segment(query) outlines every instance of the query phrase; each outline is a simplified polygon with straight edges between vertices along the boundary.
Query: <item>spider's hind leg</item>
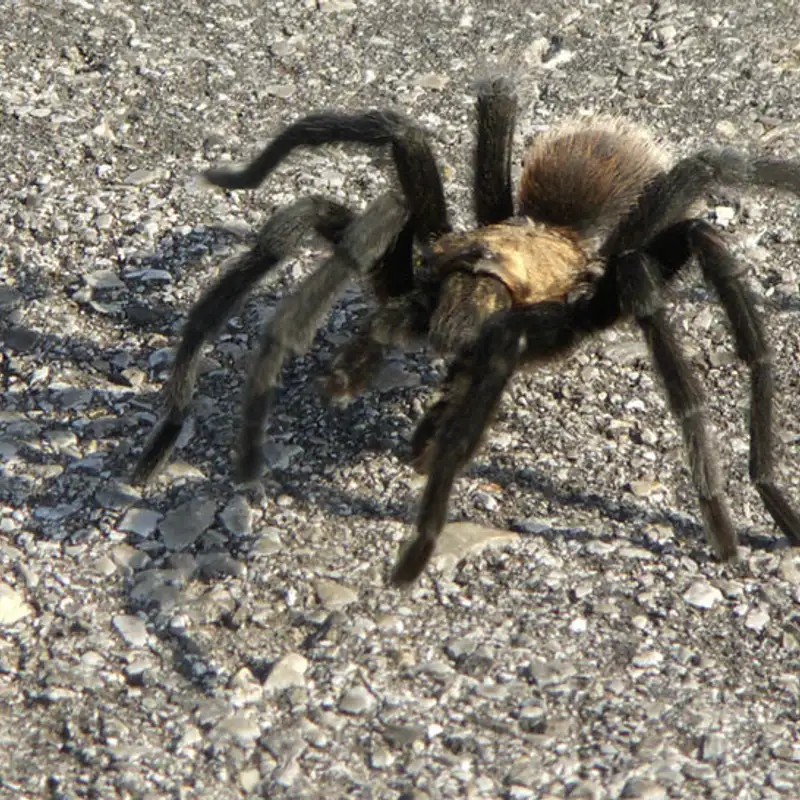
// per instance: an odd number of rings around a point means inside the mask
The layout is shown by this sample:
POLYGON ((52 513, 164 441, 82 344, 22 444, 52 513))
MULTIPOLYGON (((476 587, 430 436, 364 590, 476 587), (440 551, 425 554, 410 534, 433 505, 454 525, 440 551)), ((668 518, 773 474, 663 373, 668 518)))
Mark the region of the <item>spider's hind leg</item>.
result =
POLYGON ((244 419, 239 443, 236 468, 238 481, 247 482, 258 477, 263 464, 263 445, 265 420, 287 356, 303 354, 308 348, 323 317, 346 282, 356 275, 366 273, 389 250, 408 220, 408 212, 403 202, 389 193, 379 198, 348 227, 333 254, 324 264, 301 283, 297 290, 283 301, 263 332, 260 348, 246 386, 244 396, 244 419))
MULTIPOLYGON (((652 358, 663 384, 669 406, 681 426, 692 478, 696 489, 708 539, 719 559, 725 561, 733 559, 737 556, 737 538, 724 496, 721 473, 715 456, 716 446, 707 419, 704 393, 683 352, 664 311, 661 289, 669 272, 657 257, 647 252, 632 251, 613 259, 606 274, 616 280, 622 310, 633 317, 644 336, 652 358)), ((664 261, 675 261, 675 251, 670 251, 668 238, 662 234, 661 243, 664 248, 664 261)), ((674 248, 682 254, 685 249, 678 240, 674 248)), ((687 223, 680 223, 675 230, 685 231, 687 223)))
POLYGON ((765 331, 752 295, 740 277, 743 269, 708 223, 698 221, 689 228, 688 241, 697 255, 706 280, 716 291, 729 319, 736 342, 737 354, 751 370, 751 408, 749 469, 750 477, 772 518, 793 546, 800 546, 800 517, 774 482, 774 466, 772 424, 773 400, 773 369, 771 352, 767 343, 765 331))
POLYGON ((225 323, 254 285, 293 251, 307 232, 312 229, 331 242, 338 242, 346 228, 354 218, 354 214, 341 204, 323 197, 311 196, 278 210, 260 230, 255 246, 241 257, 209 288, 192 308, 184 327, 171 375, 164 389, 165 415, 147 444, 134 471, 133 483, 144 483, 158 470, 168 457, 177 440, 186 419, 196 378, 197 366, 202 346, 225 323))

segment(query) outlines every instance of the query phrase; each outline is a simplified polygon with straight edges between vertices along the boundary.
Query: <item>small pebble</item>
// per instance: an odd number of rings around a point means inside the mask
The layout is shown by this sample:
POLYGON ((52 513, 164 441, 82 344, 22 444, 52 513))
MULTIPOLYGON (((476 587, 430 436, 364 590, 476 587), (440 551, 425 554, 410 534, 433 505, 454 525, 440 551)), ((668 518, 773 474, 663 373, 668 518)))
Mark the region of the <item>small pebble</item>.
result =
POLYGON ((348 587, 331 580, 325 579, 318 579, 314 584, 314 588, 318 598, 322 605, 329 610, 336 610, 358 601, 358 593, 352 589, 348 587))
POLYGON ((662 663, 664 658, 662 653, 656 650, 647 650, 641 652, 634 656, 632 662, 634 666, 642 668, 657 666, 662 663))
POLYGON ((0 583, 0 625, 10 626, 15 624, 33 613, 33 609, 24 599, 21 593, 4 583, 0 583))
POLYGON ((749 610, 746 616, 744 622, 745 627, 752 631, 759 632, 763 630, 768 625, 770 618, 766 609, 762 606, 749 610))
POLYGON ((688 604, 700 609, 709 609, 722 600, 723 596, 720 590, 706 582, 698 581, 691 585, 689 589, 684 593, 683 598, 688 604))
POLYGON ((147 645, 149 637, 144 620, 135 615, 118 615, 111 620, 114 627, 127 644, 133 647, 141 648, 147 645))
POLYGON ((193 544, 213 522, 217 507, 216 502, 212 500, 194 499, 185 503, 167 514, 158 526, 162 537, 167 547, 173 550, 178 550, 193 544))
POLYGON ((252 512, 246 498, 242 495, 236 495, 229 502, 221 513, 220 518, 227 531, 232 535, 244 537, 250 535, 252 528, 252 512))
POLYGON ((726 742, 724 737, 718 733, 710 733, 703 738, 700 757, 704 761, 715 761, 720 759, 724 754, 726 750, 726 742))
POLYGON ((133 533, 140 537, 145 538, 152 536, 156 530, 159 522, 164 516, 160 513, 152 510, 140 508, 131 508, 125 514, 116 527, 120 531, 133 533))
POLYGON ((266 688, 276 691, 281 691, 294 686, 305 686, 305 674, 309 665, 308 660, 301 655, 294 653, 289 653, 277 661, 272 668, 264 684, 266 688))
POLYGON ((374 710, 376 703, 375 697, 364 687, 356 687, 346 691, 342 696, 339 702, 339 710, 343 713, 354 716, 367 714, 374 710))

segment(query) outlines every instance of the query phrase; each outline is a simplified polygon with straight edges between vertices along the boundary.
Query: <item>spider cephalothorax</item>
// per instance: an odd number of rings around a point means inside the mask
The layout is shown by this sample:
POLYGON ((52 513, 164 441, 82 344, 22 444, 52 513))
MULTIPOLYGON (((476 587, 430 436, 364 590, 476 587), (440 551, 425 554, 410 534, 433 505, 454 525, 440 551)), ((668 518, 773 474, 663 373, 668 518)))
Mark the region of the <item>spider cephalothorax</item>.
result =
POLYGON ((460 234, 451 230, 439 171, 424 133, 413 122, 394 112, 372 111, 355 115, 325 113, 303 118, 286 129, 244 170, 218 168, 205 173, 211 183, 228 189, 255 188, 296 147, 346 141, 391 147, 403 195, 385 194, 358 216, 331 199, 310 196, 278 211, 260 231, 257 244, 217 281, 191 310, 166 390, 167 413, 138 463, 136 478, 146 480, 168 456, 187 414, 201 345, 225 322, 251 287, 290 253, 309 228, 331 242, 332 256, 284 300, 266 327, 245 392, 244 417, 237 458, 238 478, 249 481, 261 475, 264 422, 286 357, 304 351, 340 289, 354 276, 365 276, 378 304, 366 325, 334 359, 326 386, 331 396, 350 397, 365 389, 390 347, 426 339, 453 358, 439 400, 426 412, 411 441, 415 466, 429 476, 417 517, 417 534, 396 565, 392 581, 407 584, 421 573, 444 525, 453 480, 475 452, 512 374, 520 367, 563 355, 587 336, 631 318, 643 333, 674 413, 681 425, 708 538, 720 560, 735 558, 737 539, 725 502, 701 390, 666 318, 661 291, 693 257, 727 313, 739 356, 751 370, 751 428, 750 475, 770 515, 794 546, 800 546, 800 519, 773 480, 772 434, 773 376, 770 352, 753 299, 740 277, 742 270, 712 226, 692 216, 693 207, 714 185, 759 186, 800 193, 800 162, 746 157, 732 150, 707 150, 671 163, 644 130, 616 118, 597 116, 571 122, 535 139, 525 160, 517 203, 511 192, 511 151, 517 101, 509 82, 501 79, 483 83, 478 94, 474 194, 477 229, 460 234))

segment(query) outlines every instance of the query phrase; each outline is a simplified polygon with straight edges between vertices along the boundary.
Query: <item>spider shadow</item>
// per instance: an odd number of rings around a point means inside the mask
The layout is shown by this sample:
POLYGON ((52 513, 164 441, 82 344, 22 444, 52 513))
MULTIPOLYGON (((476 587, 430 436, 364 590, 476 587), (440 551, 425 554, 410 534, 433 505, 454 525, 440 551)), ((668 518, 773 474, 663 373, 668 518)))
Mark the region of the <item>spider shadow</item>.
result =
MULTIPOLYGON (((754 283, 757 304, 770 312, 787 313, 800 313, 800 294, 795 293, 789 294, 782 291, 770 291, 781 284, 785 276, 773 269, 767 274, 755 275, 751 269, 746 273, 754 283)), ((684 274, 677 276, 665 292, 674 301, 688 303, 692 308, 710 304, 719 306, 719 300, 715 293, 705 285, 700 275, 692 268, 684 274)))
MULTIPOLYGON (((400 356, 404 365, 420 376, 421 386, 368 392, 344 408, 330 407, 319 397, 309 405, 309 398, 317 389, 301 381, 309 372, 316 378, 323 379, 329 356, 316 346, 301 364, 299 359, 287 368, 286 390, 276 409, 286 424, 281 433, 304 430, 309 418, 316 416, 327 455, 328 447, 336 446, 336 465, 347 467, 358 464, 369 454, 388 454, 404 464, 410 462, 410 441, 416 421, 407 409, 414 398, 420 399, 422 391, 435 391, 442 374, 430 364, 430 354, 425 350, 400 356)), ((468 467, 467 475, 503 485, 520 484, 557 507, 578 509, 624 525, 667 524, 675 530, 677 537, 690 543, 692 555, 704 560, 711 559, 703 526, 686 514, 666 509, 657 511, 652 505, 629 496, 611 498, 595 492, 578 491, 557 485, 547 474, 530 467, 500 467, 489 453, 468 467)), ((412 526, 420 488, 395 500, 341 491, 328 480, 313 482, 314 505, 334 516, 359 516, 366 519, 391 520, 412 526)), ((309 501, 309 473, 292 465, 271 470, 270 476, 280 487, 281 493, 290 496, 301 506, 309 501)), ((530 534, 586 541, 619 538, 570 527, 549 527, 530 534)), ((771 551, 782 547, 782 538, 739 530, 739 541, 756 551, 771 551)), ((656 554, 662 553, 665 547, 642 535, 633 535, 630 541, 656 554)), ((316 452, 312 461, 324 470, 327 458, 316 452)))
MULTIPOLYGON (((707 543, 703 526, 685 514, 670 510, 658 510, 631 497, 611 498, 592 492, 577 491, 559 486, 544 473, 530 467, 508 468, 499 467, 494 459, 484 460, 479 458, 465 473, 472 477, 506 486, 514 483, 544 498, 555 509, 576 509, 624 526, 629 532, 625 540, 659 557, 667 551, 674 553, 681 551, 700 563, 716 563, 707 543), (661 544, 640 532, 642 527, 655 524, 670 526, 676 533, 675 539, 661 544)), ((328 484, 314 486, 314 505, 332 516, 358 517, 379 521, 392 520, 412 528, 416 506, 421 489, 412 496, 391 500, 373 498, 367 494, 353 495, 328 484), (342 513, 342 507, 349 509, 346 515, 342 513)), ((510 527, 525 536, 539 537, 552 541, 573 541, 583 543, 598 541, 619 543, 620 534, 595 532, 579 526, 542 524, 530 526, 518 520, 511 523, 510 527)), ((739 542, 755 551, 770 552, 784 549, 789 545, 782 538, 739 530, 739 542)), ((308 483, 295 483, 292 470, 282 471, 283 492, 293 497, 298 505, 308 502, 308 483)), ((409 450, 406 441, 393 449, 393 455, 406 462, 409 450)), ((452 520, 475 521, 469 514, 462 514, 452 520)))
MULTIPOLYGON (((473 467, 473 473, 488 481, 493 481, 505 486, 514 482, 535 492, 551 503, 567 508, 575 508, 588 513, 599 514, 606 519, 625 525, 641 526, 659 524, 669 525, 676 533, 678 542, 687 542, 691 548, 690 556, 705 561, 714 561, 707 542, 704 527, 685 514, 668 509, 656 510, 652 506, 625 496, 612 499, 594 492, 578 491, 557 486, 545 473, 526 466, 519 469, 497 467, 496 462, 479 464, 473 467)), ((580 528, 553 528, 543 526, 541 530, 525 531, 526 535, 535 535, 550 539, 557 537, 577 541, 612 540, 617 541, 617 537, 597 535, 580 528)), ((771 551, 784 549, 788 544, 779 535, 769 536, 739 529, 739 543, 756 551, 771 551)), ((630 538, 630 542, 657 555, 664 551, 664 546, 640 535, 630 538)))
MULTIPOLYGON (((92 297, 81 301, 72 296, 82 284, 76 276, 57 283, 43 281, 25 263, 14 266, 15 287, 1 295, 0 348, 5 358, 2 382, 23 380, 27 391, 17 394, 14 405, 20 416, 12 415, 0 424, 2 455, 0 462, 0 499, 14 507, 22 496, 30 507, 41 508, 43 516, 31 515, 30 528, 44 538, 75 541, 85 537, 85 503, 65 503, 65 496, 93 496, 109 481, 101 474, 110 470, 117 480, 125 481, 130 441, 136 438, 137 424, 129 415, 130 403, 139 398, 157 408, 156 392, 140 391, 125 375, 127 367, 145 365, 152 347, 130 348, 131 336, 119 343, 118 332, 137 329, 143 337, 153 333, 171 335, 184 314, 158 299, 147 304, 134 292, 144 284, 136 277, 125 276, 125 284, 92 291, 92 297), (64 334, 38 329, 19 312, 28 302, 66 310, 87 323, 64 334), (77 436, 76 446, 92 446, 88 457, 82 459, 43 442, 64 435, 77 436), (26 419, 28 412, 44 407, 55 410, 35 423, 26 419), (103 342, 107 330, 111 344, 103 342)), ((225 228, 205 228, 184 234, 169 234, 169 245, 136 262, 137 269, 167 272, 176 250, 189 255, 181 263, 181 275, 193 272, 204 259, 215 259, 243 237, 225 228)))
MULTIPOLYGON (((79 282, 76 277, 57 284, 42 281, 40 276, 23 264, 13 269, 18 286, 2 307, 3 314, 0 318, 0 346, 18 356, 30 356, 35 350, 37 361, 41 364, 54 360, 71 362, 79 366, 124 355, 134 364, 144 360, 145 349, 130 350, 128 342, 124 348, 109 348, 88 336, 73 333, 63 335, 40 331, 25 323, 16 321, 16 312, 25 303, 45 301, 63 294, 87 322, 85 328, 138 331, 141 335, 157 333, 171 336, 184 316, 184 312, 161 300, 156 289, 146 302, 142 298, 141 283, 137 275, 165 275, 176 270, 167 268, 176 260, 174 251, 187 253, 188 257, 183 259, 180 274, 190 276, 205 259, 221 259, 236 243, 249 243, 249 237, 222 226, 208 226, 199 231, 169 235, 170 249, 157 248, 154 254, 137 259, 134 270, 129 270, 125 287, 95 288, 88 299, 76 299, 79 282)), ((104 375, 110 382, 131 386, 118 372, 104 375)), ((155 286, 164 282, 163 278, 144 281, 146 286, 155 286)))

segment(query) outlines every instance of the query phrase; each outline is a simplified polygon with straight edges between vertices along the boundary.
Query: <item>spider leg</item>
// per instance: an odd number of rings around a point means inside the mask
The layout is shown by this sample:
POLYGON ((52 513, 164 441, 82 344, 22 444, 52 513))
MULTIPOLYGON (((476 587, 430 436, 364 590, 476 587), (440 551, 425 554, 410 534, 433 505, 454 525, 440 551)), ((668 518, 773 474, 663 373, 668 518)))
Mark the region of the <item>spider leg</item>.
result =
POLYGON ((616 275, 623 308, 633 316, 645 338, 655 365, 662 379, 670 408, 681 425, 692 477, 699 496, 699 501, 709 542, 720 560, 730 560, 736 557, 737 539, 724 498, 720 471, 714 455, 716 447, 707 422, 704 395, 672 331, 663 308, 660 288, 663 283, 663 272, 658 262, 645 253, 634 252, 621 255, 609 269, 616 275))
POLYGON ((514 212, 511 178, 511 164, 512 144, 518 101, 511 82, 504 77, 482 82, 479 87, 476 105, 478 121, 476 146, 474 156, 474 201, 476 218, 480 226, 498 223, 513 216, 514 212))
POLYGON ((473 344, 462 349, 452 364, 445 382, 443 398, 427 412, 412 440, 412 453, 429 477, 421 500, 416 523, 417 534, 402 554, 391 576, 392 583, 403 586, 415 580, 428 562, 445 523, 449 497, 457 473, 475 453, 506 386, 520 361, 544 360, 563 353, 576 344, 584 334, 580 324, 586 309, 559 302, 543 302, 523 309, 498 312, 485 323, 478 338, 473 344))
POLYGON ((421 128, 399 113, 375 110, 352 115, 329 112, 307 116, 295 122, 280 133, 258 156, 242 169, 219 167, 205 171, 204 176, 212 184, 228 189, 256 188, 296 147, 308 147, 345 142, 372 145, 391 145, 397 174, 413 219, 414 230, 421 241, 427 241, 451 230, 440 173, 428 140, 421 128))
POLYGON ((416 522, 416 536, 404 550, 392 573, 391 582, 395 585, 408 585, 419 576, 433 553, 438 538, 445 524, 449 498, 456 475, 479 446, 482 436, 516 366, 519 354, 519 333, 511 326, 504 326, 499 319, 496 325, 488 322, 474 348, 465 348, 452 365, 446 383, 447 403, 432 407, 436 429, 431 432, 431 440, 426 443, 429 477, 421 500, 416 522))
POLYGON ((390 300, 382 307, 369 316, 365 328, 334 356, 324 387, 325 394, 333 398, 352 398, 361 393, 381 366, 388 348, 408 345, 423 340, 428 333, 431 311, 423 297, 413 294, 390 300))
POLYGON ((419 470, 429 475, 417 518, 417 535, 401 556, 391 576, 393 584, 402 585, 415 581, 429 560, 445 522, 449 496, 457 473, 474 453, 509 380, 517 365, 541 362, 567 353, 586 336, 616 324, 622 316, 633 314, 645 334, 658 368, 666 383, 669 402, 682 424, 707 526, 717 538, 724 558, 735 554, 735 538, 721 494, 720 482, 704 417, 702 393, 668 325, 661 305, 660 288, 672 279, 689 258, 690 250, 685 237, 673 235, 689 226, 683 223, 655 238, 645 253, 633 253, 612 261, 597 282, 591 295, 580 297, 569 303, 546 302, 519 309, 495 313, 484 325, 474 345, 463 348, 451 366, 443 387, 443 398, 429 409, 412 437, 412 456, 419 470))
POLYGON ((740 277, 743 267, 732 255, 711 226, 698 220, 689 231, 689 241, 698 258, 706 280, 716 291, 730 321, 736 344, 738 355, 751 370, 751 406, 749 474, 771 517, 794 546, 800 546, 800 517, 774 482, 774 467, 772 429, 773 391, 773 371, 772 358, 761 319, 751 293, 740 277))
POLYGON ((367 279, 369 287, 379 302, 384 303, 391 299, 405 295, 411 292, 414 287, 414 241, 415 231, 413 218, 405 226, 388 252, 368 274, 367 279))
POLYGON ((239 443, 236 469, 238 481, 247 482, 257 478, 263 466, 264 425, 284 361, 290 355, 299 355, 307 350, 323 317, 346 282, 356 274, 367 272, 389 249, 409 218, 406 206, 396 197, 388 193, 377 200, 347 228, 333 254, 322 266, 303 281, 294 293, 285 298, 263 332, 259 351, 249 377, 244 394, 244 421, 239 443))
POLYGON ((600 257, 609 258, 626 251, 644 249, 654 236, 685 218, 695 202, 702 198, 715 186, 749 187, 755 186, 791 192, 800 196, 800 161, 784 161, 770 158, 750 159, 732 149, 702 151, 679 161, 674 166, 651 181, 635 205, 609 236, 600 251, 600 257))
POLYGON ((354 218, 354 214, 338 202, 317 196, 311 196, 278 210, 260 230, 255 246, 236 261, 203 295, 190 311, 176 355, 172 373, 164 389, 166 412, 162 421, 156 429, 139 460, 133 475, 133 482, 144 483, 156 472, 168 457, 179 435, 186 418, 196 378, 197 366, 202 346, 225 322, 234 312, 244 297, 261 278, 286 258, 310 228, 334 244, 340 240, 345 229, 354 218))

